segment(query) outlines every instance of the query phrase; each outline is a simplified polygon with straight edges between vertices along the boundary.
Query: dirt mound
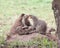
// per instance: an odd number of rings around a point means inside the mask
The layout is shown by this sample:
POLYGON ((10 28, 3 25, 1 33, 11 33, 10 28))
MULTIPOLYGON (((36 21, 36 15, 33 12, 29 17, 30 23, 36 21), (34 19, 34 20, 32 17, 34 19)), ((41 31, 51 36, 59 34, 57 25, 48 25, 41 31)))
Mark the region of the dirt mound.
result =
POLYGON ((16 35, 12 36, 9 40, 6 41, 9 42, 13 42, 15 40, 19 40, 23 42, 31 40, 37 37, 42 38, 46 38, 44 37, 48 38, 47 37, 38 33, 31 33, 33 34, 23 35, 16 35))

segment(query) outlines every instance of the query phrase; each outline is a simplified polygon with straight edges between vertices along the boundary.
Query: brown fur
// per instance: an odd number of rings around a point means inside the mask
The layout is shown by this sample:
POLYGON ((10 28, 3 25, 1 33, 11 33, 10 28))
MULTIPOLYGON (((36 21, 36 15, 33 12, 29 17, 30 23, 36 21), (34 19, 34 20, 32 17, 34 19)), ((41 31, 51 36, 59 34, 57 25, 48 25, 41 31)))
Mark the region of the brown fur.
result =
MULTIPOLYGON (((20 35, 23 34, 21 35, 28 34, 35 33, 39 33, 45 35, 46 35, 47 27, 47 23, 45 21, 41 20, 40 20, 36 17, 32 15, 24 15, 26 16, 22 18, 24 18, 24 22, 26 22, 22 24, 24 24, 24 27, 21 27, 24 29, 20 29, 20 28, 19 26, 17 31, 20 35), (28 21, 29 17, 33 20, 33 24, 32 26, 30 22, 29 19, 28 21), (20 31, 21 31, 21 32, 20 33, 20 31)), ((52 30, 51 29, 47 32, 51 32, 52 30)))
POLYGON ((33 23, 32 27, 36 29, 36 32, 44 35, 46 34, 47 27, 47 23, 45 21, 41 20, 39 20, 36 16, 30 15, 29 15, 33 20, 34 25, 33 23))
POLYGON ((16 31, 17 27, 20 27, 18 26, 22 27, 23 26, 22 22, 21 22, 24 15, 25 14, 20 14, 22 15, 18 17, 20 18, 17 18, 15 22, 12 26, 9 33, 7 35, 7 39, 8 39, 13 35, 18 34, 16 31))
MULTIPOLYGON (((25 14, 22 14, 15 22, 11 29, 9 34, 7 35, 7 39, 9 39, 12 35, 19 34, 19 35, 25 35, 26 34, 27 35, 27 34, 31 34, 31 33, 40 33, 40 34, 46 35, 46 31, 47 31, 47 23, 44 21, 43 20, 39 20, 38 18, 32 15, 25 15, 25 14), (33 25, 31 25, 30 21, 28 20, 30 16, 32 19, 33 20, 33 25), (24 20, 23 19, 24 19, 24 20), (22 20, 23 20, 23 21, 22 20)), ((48 31, 51 32, 51 30, 48 31)))

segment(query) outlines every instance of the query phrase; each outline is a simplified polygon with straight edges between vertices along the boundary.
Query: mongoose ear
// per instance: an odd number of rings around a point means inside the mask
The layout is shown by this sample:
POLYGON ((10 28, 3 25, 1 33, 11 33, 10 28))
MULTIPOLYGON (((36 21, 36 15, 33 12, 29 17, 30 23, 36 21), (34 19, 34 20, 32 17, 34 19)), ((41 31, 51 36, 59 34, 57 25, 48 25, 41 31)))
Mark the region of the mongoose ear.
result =
POLYGON ((21 16, 22 17, 26 14, 22 13, 21 16))

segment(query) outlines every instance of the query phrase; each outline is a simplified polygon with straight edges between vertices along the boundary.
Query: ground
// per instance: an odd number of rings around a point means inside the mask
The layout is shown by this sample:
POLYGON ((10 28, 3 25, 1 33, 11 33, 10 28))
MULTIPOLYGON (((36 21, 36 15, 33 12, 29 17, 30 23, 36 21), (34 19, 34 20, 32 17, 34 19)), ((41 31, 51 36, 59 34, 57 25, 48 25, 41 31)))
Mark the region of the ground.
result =
POLYGON ((1 38, 2 40, 5 36, 5 35, 8 31, 9 32, 10 29, 12 24, 13 24, 17 17, 20 16, 21 13, 30 14, 34 15, 41 19, 45 20, 47 22, 48 26, 55 28, 56 28, 54 17, 52 9, 52 4, 51 6, 52 0, 0 0, 0 36, 3 37, 3 38, 1 38))

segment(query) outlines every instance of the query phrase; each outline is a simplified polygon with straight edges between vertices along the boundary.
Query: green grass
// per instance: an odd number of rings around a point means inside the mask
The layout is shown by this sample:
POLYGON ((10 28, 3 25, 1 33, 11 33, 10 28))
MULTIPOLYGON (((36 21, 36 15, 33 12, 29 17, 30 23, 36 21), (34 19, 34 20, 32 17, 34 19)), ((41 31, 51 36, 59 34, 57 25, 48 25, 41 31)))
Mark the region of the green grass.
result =
POLYGON ((19 46, 32 46, 37 45, 38 47, 39 48, 54 48, 52 47, 57 48, 56 43, 57 42, 49 41, 45 38, 41 40, 40 38, 35 39, 37 38, 34 39, 27 42, 23 42, 19 41, 20 42, 16 41, 12 42, 9 44, 11 47, 18 45, 19 46))
MULTIPOLYGON (((56 28, 54 17, 52 9, 52 4, 51 6, 52 0, 0 0, 0 36, 4 36, 5 36, 5 32, 6 33, 10 30, 11 26, 17 17, 21 15, 20 14, 24 13, 27 14, 31 14, 36 16, 40 18, 41 19, 45 20, 47 22, 48 26, 55 28, 56 28)), ((4 40, 2 39, 5 37, 1 38, 1 40, 4 40)))
MULTIPOLYGON (((0 40, 0 45, 3 45, 3 47, 5 43, 6 44, 8 48, 12 48, 18 46, 20 46, 20 47, 21 48, 21 45, 22 46, 29 47, 27 46, 31 47, 34 46, 38 46, 38 48, 57 48, 57 47, 56 43, 58 42, 52 41, 48 41, 48 39, 46 38, 40 38, 40 36, 35 37, 34 39, 27 41, 23 42, 25 41, 15 40, 12 42, 8 43, 8 46, 6 43, 3 38, 3 40, 0 40)), ((1 37, 0 36, 0 38, 1 38, 1 37)))
POLYGON ((0 28, 0 32, 5 32, 10 29, 10 27, 13 22, 16 18, 17 17, 22 13, 35 15, 36 16, 44 20, 47 20, 45 21, 49 24, 48 25, 55 28, 56 27, 55 24, 53 13, 51 7, 52 9, 51 4, 52 0, 44 0, 46 1, 42 0, 25 0, 27 1, 23 0, 0 0, 0 21, 1 27, 0 28))
POLYGON ((48 23, 48 25, 55 28, 56 27, 55 24, 53 13, 51 7, 52 9, 51 4, 52 0, 44 0, 46 1, 42 0, 25 0, 27 1, 23 0, 0 0, 0 24, 1 28, 0 26, 0 32, 4 33, 2 32, 7 32, 7 30, 9 30, 13 22, 15 21, 16 17, 17 17, 21 14, 23 13, 27 14, 31 14, 36 16, 44 20, 48 23))

